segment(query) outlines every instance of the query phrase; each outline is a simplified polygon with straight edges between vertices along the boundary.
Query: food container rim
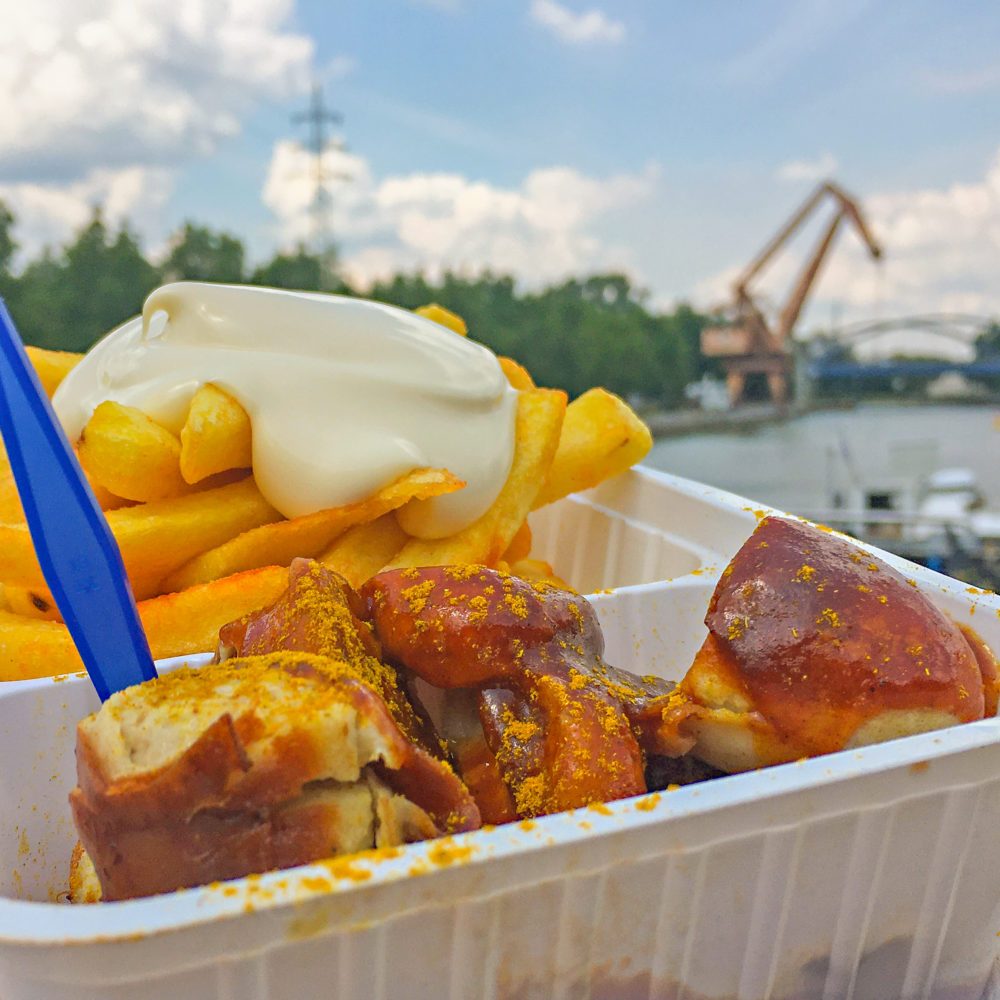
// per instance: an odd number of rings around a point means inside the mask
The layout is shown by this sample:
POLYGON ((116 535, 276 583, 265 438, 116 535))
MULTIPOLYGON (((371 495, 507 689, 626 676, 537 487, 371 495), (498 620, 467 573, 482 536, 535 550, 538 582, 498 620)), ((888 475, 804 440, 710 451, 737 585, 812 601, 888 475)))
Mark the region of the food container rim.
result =
MULTIPOLYGON (((1000 743, 1000 717, 819 757, 527 821, 410 845, 392 852, 376 852, 136 900, 81 906, 0 897, 0 946, 83 945, 132 940, 304 903, 320 896, 379 892, 379 887, 405 879, 432 877, 458 865, 480 865, 632 830, 668 825, 679 819, 847 781, 855 778, 951 757, 1000 743)), ((717 489, 654 470, 639 468, 635 474, 689 495, 695 494, 732 515, 734 508, 745 512, 749 527, 766 515, 795 517, 717 489)), ((978 599, 969 608, 983 601, 1000 616, 1000 598, 990 592, 978 590, 865 544, 864 548, 897 568, 918 578, 923 586, 978 599)), ((0 698, 63 684, 75 686, 90 683, 83 673, 0 684, 0 698)), ((704 575, 691 573, 668 582, 631 585, 591 597, 598 604, 624 592, 650 592, 689 579, 707 583, 704 575)), ((202 661, 207 654, 194 654, 162 661, 163 667, 202 661)), ((601 507, 600 498, 573 497, 572 501, 601 507)), ((731 840, 733 835, 721 830, 715 841, 731 840)))

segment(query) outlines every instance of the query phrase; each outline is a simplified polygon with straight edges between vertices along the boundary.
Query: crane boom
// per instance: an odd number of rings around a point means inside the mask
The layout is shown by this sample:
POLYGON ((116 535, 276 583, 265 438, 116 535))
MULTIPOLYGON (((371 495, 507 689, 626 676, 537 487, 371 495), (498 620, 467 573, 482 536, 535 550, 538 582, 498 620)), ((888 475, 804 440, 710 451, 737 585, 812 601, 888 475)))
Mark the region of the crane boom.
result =
POLYGON ((733 285, 738 296, 808 219, 826 196, 831 196, 838 203, 840 212, 846 214, 854 224, 873 257, 878 259, 883 251, 872 235, 855 200, 838 185, 830 180, 820 184, 786 223, 772 238, 744 270, 733 285))
POLYGON ((787 389, 787 376, 790 366, 788 346, 792 333, 842 223, 846 220, 852 224, 873 258, 881 258, 882 250, 868 226, 856 201, 834 182, 827 181, 820 184, 744 269, 733 285, 733 297, 729 312, 733 319, 728 325, 706 328, 702 333, 702 349, 705 354, 722 358, 733 404, 739 402, 744 392, 747 375, 766 375, 770 392, 775 401, 783 402, 787 389), (798 231, 827 197, 836 202, 836 209, 801 272, 773 328, 768 321, 750 289, 750 284, 798 231))
POLYGON ((746 287, 749 283, 791 237, 812 213, 827 192, 829 184, 821 184, 807 199, 780 230, 772 238, 743 271, 735 283, 736 288, 746 287))
POLYGON ((876 242, 864 220, 855 201, 840 188, 829 181, 816 191, 819 198, 826 191, 837 199, 839 207, 813 252, 780 315, 773 339, 783 345, 790 336, 840 226, 846 218, 852 223, 867 246, 873 259, 879 259, 882 253, 881 246, 876 242))
POLYGON ((789 300, 780 314, 773 338, 780 344, 784 344, 795 325, 822 264, 846 213, 842 211, 835 214, 817 245, 812 256, 806 265, 795 287, 789 300))

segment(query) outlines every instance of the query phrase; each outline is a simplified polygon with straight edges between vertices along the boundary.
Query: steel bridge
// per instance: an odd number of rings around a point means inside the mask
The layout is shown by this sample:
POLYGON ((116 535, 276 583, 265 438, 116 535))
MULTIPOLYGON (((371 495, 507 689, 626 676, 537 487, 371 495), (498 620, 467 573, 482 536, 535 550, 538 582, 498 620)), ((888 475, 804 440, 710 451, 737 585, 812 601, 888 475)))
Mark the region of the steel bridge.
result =
POLYGON ((852 348, 891 334, 918 332, 972 348, 977 338, 998 321, 987 317, 956 313, 941 313, 846 324, 820 339, 799 341, 805 352, 804 360, 809 378, 815 381, 844 380, 875 380, 896 377, 934 378, 945 373, 954 372, 973 377, 1000 376, 1000 357, 978 357, 965 361, 949 359, 886 359, 862 361, 855 358, 845 358, 839 348, 852 348))

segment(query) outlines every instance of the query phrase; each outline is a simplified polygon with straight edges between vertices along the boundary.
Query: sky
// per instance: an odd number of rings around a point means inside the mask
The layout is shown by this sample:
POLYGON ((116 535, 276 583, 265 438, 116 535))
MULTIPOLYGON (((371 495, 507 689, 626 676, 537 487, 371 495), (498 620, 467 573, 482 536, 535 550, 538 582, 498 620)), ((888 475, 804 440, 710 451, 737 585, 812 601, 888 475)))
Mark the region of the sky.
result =
MULTIPOLYGON (((172 233, 187 219, 239 234, 254 261, 311 236, 314 170, 296 114, 306 108, 310 84, 320 81, 327 104, 341 114, 326 155, 331 226, 347 276, 362 286, 397 270, 511 273, 528 289, 586 273, 622 269, 663 309, 682 299, 706 308, 722 300, 733 277, 821 179, 833 177, 859 199, 886 255, 876 268, 850 229, 842 231, 803 323, 810 326, 928 312, 1000 313, 1000 4, 929 0, 242 0, 1 0, 6 27, 0 38, 0 197, 16 214, 23 257, 65 240, 101 203, 110 221, 128 220, 150 254, 163 254, 172 233)), ((778 306, 824 221, 818 216, 759 282, 764 301, 778 306)))

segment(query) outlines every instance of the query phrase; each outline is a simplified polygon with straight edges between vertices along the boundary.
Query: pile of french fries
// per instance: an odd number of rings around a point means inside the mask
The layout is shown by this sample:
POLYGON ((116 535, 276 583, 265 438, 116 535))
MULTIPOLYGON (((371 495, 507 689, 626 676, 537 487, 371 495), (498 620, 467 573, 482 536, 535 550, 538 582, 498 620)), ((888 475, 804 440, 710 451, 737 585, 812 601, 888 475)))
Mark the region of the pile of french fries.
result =
MULTIPOLYGON (((405 504, 453 492, 464 484, 446 469, 415 469, 363 501, 285 520, 261 495, 252 475, 252 429, 250 419, 236 400, 211 383, 198 389, 179 437, 138 410, 108 400, 97 407, 74 448, 119 545, 154 657, 161 658, 214 650, 221 625, 274 601, 286 587, 288 566, 297 556, 316 558, 357 586, 384 568, 478 562, 533 579, 557 579, 551 566, 531 557, 530 511, 623 472, 642 458, 652 445, 648 429, 623 401, 602 389, 592 389, 569 404, 562 391, 537 387, 526 370, 510 358, 499 360, 518 396, 514 459, 506 482, 491 508, 476 522, 448 538, 433 540, 412 539, 403 529, 405 504)), ((39 569, 6 455, 0 451, 0 681, 71 673, 83 667, 39 569)), ((81 355, 27 349, 45 390, 51 395, 81 355)), ((417 311, 464 335, 462 319, 437 305, 417 311)))

